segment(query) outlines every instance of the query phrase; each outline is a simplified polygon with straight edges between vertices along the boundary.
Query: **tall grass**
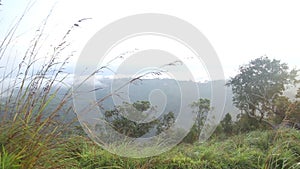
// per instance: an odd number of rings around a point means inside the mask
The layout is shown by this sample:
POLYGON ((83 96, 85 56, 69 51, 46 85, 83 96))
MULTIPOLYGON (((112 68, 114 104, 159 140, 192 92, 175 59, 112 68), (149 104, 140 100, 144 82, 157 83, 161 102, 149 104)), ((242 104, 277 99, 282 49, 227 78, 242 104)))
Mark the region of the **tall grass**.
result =
MULTIPOLYGON (((62 56, 62 53, 68 46, 67 38, 75 26, 71 27, 56 46, 50 48, 50 52, 44 56, 40 56, 42 52, 44 33, 51 11, 35 33, 26 50, 17 57, 22 57, 21 62, 15 63, 9 67, 2 67, 0 78, 0 161, 0 168, 66 168, 73 163, 67 163, 68 157, 65 150, 62 146, 66 141, 63 137, 63 133, 72 123, 64 123, 57 117, 65 110, 67 114, 71 109, 68 103, 71 97, 70 89, 62 90, 63 82, 68 75, 64 72, 64 68, 68 62, 69 57, 62 56), (50 104, 54 102, 55 100, 55 104, 50 104)), ((29 9, 31 5, 30 3, 20 18, 9 30, 0 45, 0 57, 1 65, 5 64, 3 58, 10 59, 10 51, 14 46, 12 40, 16 38, 23 38, 15 36, 19 26, 29 9)))
POLYGON ((173 149, 158 156, 140 159, 127 158, 118 156, 110 153, 100 148, 90 140, 82 137, 75 137, 71 138, 67 145, 68 148, 66 149, 76 162, 78 168, 92 169, 97 168, 140 168, 144 169, 149 168, 154 168, 158 169, 165 168, 202 169, 278 169, 300 169, 300 132, 292 129, 282 129, 277 132, 275 131, 256 131, 231 137, 227 139, 217 140, 213 139, 203 143, 193 144, 181 144, 173 149))

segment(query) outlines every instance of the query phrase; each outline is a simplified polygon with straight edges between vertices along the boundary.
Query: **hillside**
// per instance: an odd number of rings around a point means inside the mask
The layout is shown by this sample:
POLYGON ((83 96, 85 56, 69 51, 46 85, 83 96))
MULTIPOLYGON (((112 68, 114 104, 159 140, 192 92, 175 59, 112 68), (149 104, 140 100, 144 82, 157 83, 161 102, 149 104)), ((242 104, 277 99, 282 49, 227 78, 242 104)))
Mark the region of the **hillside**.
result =
MULTIPOLYGON (((182 144, 174 148, 170 151, 154 157, 138 159, 121 157, 117 155, 112 154, 101 148, 93 142, 85 137, 79 136, 70 137, 67 142, 59 145, 37 160, 35 168, 69 168, 78 169, 113 168, 133 168, 142 169, 149 168, 160 169, 164 168, 201 169, 253 169, 258 168, 275 169, 279 168, 286 169, 300 169, 300 135, 299 131, 288 129, 284 129, 277 132, 271 131, 255 131, 245 134, 234 136, 224 140, 215 138, 201 144, 199 143, 193 145, 189 144, 182 144)), ((18 156, 17 152, 10 152, 0 156, 0 169, 22 168, 19 164, 23 158, 18 156)), ((2 133, 0 133, 0 144, 3 139, 1 139, 2 133)))

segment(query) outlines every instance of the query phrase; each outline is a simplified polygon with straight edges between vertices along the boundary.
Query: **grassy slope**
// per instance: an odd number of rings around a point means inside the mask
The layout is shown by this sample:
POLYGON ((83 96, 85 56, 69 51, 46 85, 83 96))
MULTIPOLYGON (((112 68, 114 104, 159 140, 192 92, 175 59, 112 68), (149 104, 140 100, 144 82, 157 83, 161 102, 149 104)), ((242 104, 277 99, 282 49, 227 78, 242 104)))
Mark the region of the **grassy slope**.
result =
MULTIPOLYGON (((61 168, 88 168, 92 169, 97 168, 226 168, 230 169, 235 168, 247 169, 260 168, 300 168, 300 132, 295 130, 287 129, 282 129, 277 132, 271 131, 256 131, 241 135, 231 137, 225 140, 211 140, 202 144, 189 145, 187 144, 182 144, 170 151, 156 157, 141 159, 132 159, 120 157, 112 154, 102 149, 86 138, 79 136, 75 136, 68 138, 66 144, 53 149, 53 154, 61 155, 65 158, 59 161, 61 168)), ((45 166, 39 166, 42 168, 53 168, 45 163, 45 166)), ((50 155, 48 159, 40 159, 51 161, 53 157, 50 155)))
POLYGON ((226 168, 230 169, 235 168, 245 169, 262 168, 300 168, 300 131, 289 129, 280 129, 277 131, 254 131, 246 134, 236 135, 224 140, 216 139, 212 139, 204 143, 192 145, 186 144, 181 144, 170 151, 155 157, 140 159, 132 159, 120 157, 107 152, 84 136, 77 134, 61 134, 73 129, 67 129, 50 116, 40 119, 32 114, 24 119, 21 113, 20 117, 14 120, 0 123, 0 169, 24 168, 28 169, 33 168, 85 168, 89 169, 100 168, 226 168))

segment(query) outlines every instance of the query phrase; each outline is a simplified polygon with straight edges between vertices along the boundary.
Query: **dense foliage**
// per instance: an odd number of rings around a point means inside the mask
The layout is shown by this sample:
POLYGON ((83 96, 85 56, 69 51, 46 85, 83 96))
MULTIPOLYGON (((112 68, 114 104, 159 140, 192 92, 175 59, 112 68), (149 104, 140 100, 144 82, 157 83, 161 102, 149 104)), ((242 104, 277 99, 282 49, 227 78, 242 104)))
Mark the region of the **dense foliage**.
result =
MULTIPOLYGON (((260 122, 270 117, 277 116, 284 116, 285 112, 280 111, 276 110, 276 106, 274 106, 274 102, 280 98, 288 85, 293 85, 299 82, 296 78, 298 74, 298 70, 294 69, 290 71, 288 65, 275 59, 272 60, 267 57, 261 57, 251 61, 247 64, 240 67, 239 69, 239 73, 228 81, 227 85, 232 87, 233 95, 234 93, 233 100, 234 104, 237 108, 246 113, 250 116, 258 118, 260 122)), ((274 127, 272 123, 268 123, 274 127)), ((268 120, 264 121, 267 122, 268 120)))

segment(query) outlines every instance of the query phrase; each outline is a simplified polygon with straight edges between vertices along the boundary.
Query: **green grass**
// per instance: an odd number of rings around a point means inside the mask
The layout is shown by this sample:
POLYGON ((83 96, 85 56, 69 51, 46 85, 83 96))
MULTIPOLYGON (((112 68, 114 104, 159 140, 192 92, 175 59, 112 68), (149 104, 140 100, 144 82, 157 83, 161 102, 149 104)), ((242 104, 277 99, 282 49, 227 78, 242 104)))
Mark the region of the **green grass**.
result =
POLYGON ((40 127, 37 123, 32 123, 26 124, 23 120, 19 120, 8 122, 0 126, 0 168, 4 169, 19 168, 23 169, 38 168, 71 168, 76 169, 113 168, 181 168, 233 169, 245 169, 262 168, 260 169, 286 168, 295 169, 300 168, 300 132, 293 129, 281 129, 277 131, 255 131, 245 134, 233 136, 226 139, 212 139, 200 144, 181 144, 177 146, 170 151, 154 157, 137 159, 121 157, 106 151, 85 136, 76 134, 64 135, 54 134, 56 131, 47 131, 41 133, 37 132, 40 127))
POLYGON ((231 137, 225 140, 210 140, 202 144, 198 143, 193 145, 189 144, 182 144, 165 153, 158 156, 140 159, 135 159, 122 157, 112 154, 101 148, 85 137, 79 136, 74 136, 68 139, 67 143, 64 147, 64 154, 68 154, 65 163, 73 163, 73 168, 84 168, 88 169, 99 168, 179 168, 188 168, 227 169, 234 169, 273 168, 289 168, 293 169, 300 168, 300 132, 292 129, 282 129, 277 132, 273 131, 256 131, 236 136, 231 137))

